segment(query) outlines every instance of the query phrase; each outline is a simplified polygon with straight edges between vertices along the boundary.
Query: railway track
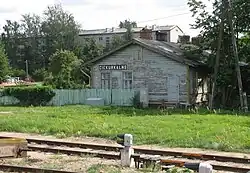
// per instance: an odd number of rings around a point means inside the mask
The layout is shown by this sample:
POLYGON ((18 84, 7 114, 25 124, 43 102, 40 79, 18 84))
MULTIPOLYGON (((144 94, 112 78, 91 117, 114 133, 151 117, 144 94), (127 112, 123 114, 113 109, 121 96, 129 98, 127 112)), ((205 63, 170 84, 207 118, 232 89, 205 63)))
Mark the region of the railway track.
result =
MULTIPOLYGON (((203 154, 191 153, 174 151, 158 149, 147 149, 135 146, 133 147, 135 152, 135 153, 142 154, 155 155, 166 156, 170 156, 186 158, 192 159, 207 160, 213 160, 221 162, 226 162, 243 163, 250 164, 250 158, 238 157, 233 157, 225 156, 210 154, 203 154)), ((40 144, 44 144, 52 146, 62 146, 76 148, 89 149, 96 150, 111 151, 118 152, 124 147, 120 146, 114 145, 99 144, 95 144, 80 142, 72 142, 56 140, 49 140, 30 138, 26 138, 29 144, 30 143, 40 144)))
POLYGON ((66 171, 57 170, 49 169, 45 169, 32 167, 28 167, 15 165, 4 164, 0 164, 0 170, 10 172, 24 172, 41 173, 76 173, 78 172, 66 171))
MULTIPOLYGON (((107 159, 120 159, 119 151, 123 147, 114 145, 106 145, 94 144, 79 142, 70 142, 58 140, 48 140, 33 138, 26 138, 29 144, 28 145, 29 150, 36 151, 55 153, 59 153, 71 155, 92 155, 96 157, 99 157, 107 159)), ((220 162, 230 162, 235 164, 242 163, 246 165, 246 167, 230 165, 230 166, 221 163, 211 164, 215 170, 221 170, 226 171, 247 173, 250 169, 250 159, 248 158, 233 157, 216 155, 208 154, 186 153, 159 149, 155 150, 147 149, 138 147, 134 147, 136 154, 137 152, 137 158, 139 154, 150 155, 158 155, 162 156, 161 163, 163 165, 174 165, 178 166, 183 165, 186 161, 179 160, 183 158, 192 159, 197 159, 201 161, 208 160, 212 160, 220 162), (164 156, 171 156, 175 159, 163 159, 164 156), (176 160, 176 157, 179 157, 178 160, 176 160)), ((145 158, 140 158, 141 160, 145 160, 145 158)), ((188 162, 193 162, 193 160, 189 160, 188 162)), ((2 169, 1 165, 0 169, 2 169)))

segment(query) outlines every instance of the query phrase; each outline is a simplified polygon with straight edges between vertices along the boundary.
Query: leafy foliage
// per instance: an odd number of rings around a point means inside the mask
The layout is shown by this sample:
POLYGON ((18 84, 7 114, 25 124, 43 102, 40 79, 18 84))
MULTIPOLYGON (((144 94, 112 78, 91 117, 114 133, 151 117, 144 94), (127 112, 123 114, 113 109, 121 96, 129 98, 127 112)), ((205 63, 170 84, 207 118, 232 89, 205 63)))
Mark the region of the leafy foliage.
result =
POLYGON ((18 69, 10 68, 10 73, 8 73, 12 76, 19 77, 23 79, 26 77, 26 72, 24 70, 20 69, 18 69))
POLYGON ((77 84, 76 81, 73 80, 72 74, 74 71, 74 69, 77 69, 79 61, 78 59, 73 52, 65 50, 57 50, 50 58, 49 76, 46 78, 45 83, 59 89, 66 88, 75 88, 77 84))
POLYGON ((94 58, 95 57, 96 57, 100 56, 103 52, 103 47, 100 45, 96 44, 95 40, 92 38, 88 39, 83 45, 82 52, 83 56, 82 54, 81 59, 84 62, 86 62, 94 58))
MULTIPOLYGON (((237 104, 233 106, 231 98, 237 98, 238 92, 237 85, 237 81, 235 69, 235 58, 232 52, 232 40, 231 33, 229 27, 228 10, 224 7, 227 1, 215 0, 213 3, 213 8, 212 13, 208 12, 205 5, 201 1, 195 0, 189 0, 188 4, 196 20, 192 27, 201 30, 200 36, 202 37, 202 41, 199 47, 200 50, 210 50, 211 54, 204 61, 211 68, 212 72, 215 64, 215 55, 217 51, 218 44, 219 26, 222 20, 224 25, 223 36, 222 44, 220 52, 220 60, 219 71, 217 79, 217 86, 218 90, 216 95, 218 104, 222 104, 223 107, 227 107, 238 106, 237 104)), ((242 1, 242 0, 233 1, 232 8, 234 21, 233 22, 236 33, 237 40, 240 60, 248 62, 249 56, 249 37, 247 37, 247 33, 249 33, 249 25, 245 25, 250 22, 249 14, 246 9, 249 9, 249 4, 242 1), (242 38, 238 38, 240 34, 246 35, 242 38)), ((241 77, 245 78, 246 76, 241 77)))
POLYGON ((121 21, 120 22, 119 27, 122 28, 126 28, 130 27, 135 28, 137 27, 137 23, 135 21, 131 21, 126 19, 127 20, 121 21))
POLYGON ((20 105, 25 106, 31 106, 31 105, 35 106, 46 105, 55 95, 55 94, 51 88, 47 86, 37 87, 32 87, 28 86, 30 87, 14 87, 4 88, 3 93, 2 91, 3 96, 11 96, 16 98, 20 101, 20 105))
POLYGON ((76 23, 72 14, 65 12, 60 4, 57 4, 53 6, 49 6, 44 12, 44 16, 45 20, 42 22, 41 31, 45 38, 46 47, 45 51, 46 50, 45 54, 48 58, 52 54, 58 49, 68 50, 72 51, 79 46, 77 41, 78 35, 80 30, 80 26, 76 23))
POLYGON ((194 171, 186 168, 179 168, 176 167, 169 169, 165 172, 168 173, 194 173, 194 171))
POLYGON ((5 78, 7 74, 8 76, 9 71, 9 67, 7 55, 6 55, 4 47, 2 43, 0 43, 0 84, 5 78))
POLYGON ((119 27, 122 28, 126 28, 127 30, 125 34, 124 33, 124 37, 125 41, 129 41, 133 38, 133 34, 132 29, 133 28, 137 27, 137 23, 134 21, 132 22, 128 20, 123 21, 125 22, 120 22, 120 23, 119 27))
POLYGON ((78 35, 80 30, 80 27, 74 19, 73 15, 63 10, 62 6, 59 3, 48 7, 41 16, 34 14, 28 14, 22 15, 22 19, 19 21, 13 21, 7 20, 4 27, 4 32, 2 35, 2 40, 5 46, 6 52, 9 57, 9 61, 12 68, 15 69, 21 70, 25 69, 25 61, 28 60, 29 66, 29 71, 32 74, 36 74, 37 70, 42 69, 48 70, 49 64, 49 57, 56 52, 57 49, 69 50, 77 53, 77 55, 81 56, 85 53, 82 52, 83 43, 79 41, 78 35))
POLYGON ((37 81, 44 81, 44 79, 45 79, 47 75, 47 71, 43 68, 39 69, 38 69, 34 71, 32 75, 34 80, 37 81))
POLYGON ((115 35, 114 37, 113 35, 110 46, 106 47, 104 50, 104 52, 107 52, 112 50, 126 43, 125 36, 121 36, 115 35))
MULTIPOLYGON (((46 78, 48 79, 52 76, 48 74, 48 70, 52 70, 50 64, 50 57, 58 50, 67 50, 73 52, 80 59, 73 70, 72 80, 77 81, 77 83, 82 83, 84 79, 87 82, 87 78, 82 78, 81 68, 81 64, 92 59, 93 57, 97 57, 103 53, 103 47, 97 44, 93 39, 85 40, 79 37, 80 25, 75 20, 73 15, 65 11, 60 4, 56 4, 47 7, 44 11, 42 15, 30 14, 23 14, 20 21, 15 21, 7 20, 2 35, 2 41, 6 50, 6 54, 8 55, 11 68, 11 75, 22 77, 25 77, 25 62, 27 59, 29 66, 29 72, 33 78, 40 81, 46 78)), ((62 77, 58 77, 58 81, 64 80, 66 78, 61 76, 62 77)), ((57 66, 53 66, 54 70, 53 71, 57 71, 57 66)), ((64 86, 68 86, 65 84, 61 85, 64 86)), ((63 83, 68 83, 67 81, 63 82, 63 83)))

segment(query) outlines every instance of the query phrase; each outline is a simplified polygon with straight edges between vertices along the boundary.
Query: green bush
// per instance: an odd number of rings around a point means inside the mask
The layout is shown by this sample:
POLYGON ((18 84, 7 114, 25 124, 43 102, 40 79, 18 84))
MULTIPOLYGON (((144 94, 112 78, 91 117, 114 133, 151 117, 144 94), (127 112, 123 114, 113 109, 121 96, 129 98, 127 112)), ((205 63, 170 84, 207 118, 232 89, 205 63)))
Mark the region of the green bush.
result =
POLYGON ((44 81, 44 80, 47 75, 47 71, 43 68, 35 70, 32 74, 32 78, 36 81, 44 81))
POLYGON ((46 105, 55 95, 51 87, 45 86, 28 86, 26 87, 14 87, 4 88, 3 92, 2 90, 2 95, 5 96, 11 96, 17 98, 20 102, 19 104, 23 106, 32 106, 30 105, 37 106, 46 105))
POLYGON ((10 76, 19 77, 22 79, 24 79, 26 76, 26 72, 22 69, 16 69, 12 68, 11 70, 10 68, 10 76))

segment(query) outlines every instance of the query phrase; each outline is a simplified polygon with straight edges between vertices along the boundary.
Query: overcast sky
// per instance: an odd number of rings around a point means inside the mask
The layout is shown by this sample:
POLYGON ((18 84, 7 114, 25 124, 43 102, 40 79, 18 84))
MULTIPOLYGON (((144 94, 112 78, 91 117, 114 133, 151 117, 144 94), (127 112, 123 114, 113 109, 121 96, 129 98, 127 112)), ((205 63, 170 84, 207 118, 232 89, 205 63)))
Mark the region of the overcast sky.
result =
MULTIPOLYGON (((139 26, 152 25, 154 24, 159 25, 177 25, 187 34, 196 35, 199 31, 191 30, 189 24, 193 23, 194 19, 192 18, 187 5, 187 0, 2 0, 0 8, 0 24, 1 30, 7 19, 14 20, 19 20, 21 15, 21 14, 32 13, 41 14, 48 5, 52 5, 56 3, 61 3, 64 9, 74 15, 76 20, 80 23, 83 29, 91 29, 118 27, 119 21, 129 19, 133 21, 137 21, 139 26)), ((201 0, 207 4, 210 4, 209 0, 201 0)))

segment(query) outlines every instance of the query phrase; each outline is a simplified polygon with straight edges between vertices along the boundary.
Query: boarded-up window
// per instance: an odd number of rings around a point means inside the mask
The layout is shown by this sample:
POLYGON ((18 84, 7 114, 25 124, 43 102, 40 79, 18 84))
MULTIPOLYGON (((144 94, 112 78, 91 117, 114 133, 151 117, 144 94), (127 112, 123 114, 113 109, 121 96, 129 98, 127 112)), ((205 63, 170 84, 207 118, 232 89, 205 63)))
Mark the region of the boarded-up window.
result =
POLYGON ((143 48, 139 48, 141 49, 135 50, 134 55, 134 60, 142 60, 143 58, 143 48))
POLYGON ((104 89, 110 89, 110 73, 101 73, 101 88, 104 89))
POLYGON ((112 89, 118 89, 119 88, 118 81, 118 77, 112 77, 112 89))
POLYGON ((124 72, 123 75, 123 85, 124 83, 123 88, 126 89, 132 89, 132 72, 124 72))

